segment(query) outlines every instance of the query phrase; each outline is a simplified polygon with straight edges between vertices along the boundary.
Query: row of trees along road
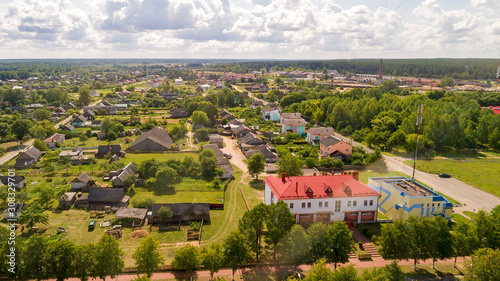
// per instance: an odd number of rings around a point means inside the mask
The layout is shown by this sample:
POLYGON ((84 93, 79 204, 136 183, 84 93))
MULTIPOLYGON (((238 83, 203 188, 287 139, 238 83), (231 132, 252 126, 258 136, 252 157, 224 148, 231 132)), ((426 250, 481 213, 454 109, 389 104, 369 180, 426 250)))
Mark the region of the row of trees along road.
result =
MULTIPOLYGON (((417 218, 411 217, 405 221, 397 220, 390 224, 383 224, 380 238, 378 239, 381 246, 381 254, 385 257, 389 257, 401 260, 404 259, 413 259, 415 269, 418 260, 433 259, 433 268, 435 260, 455 257, 455 263, 458 256, 465 257, 471 255, 488 255, 488 250, 484 249, 490 249, 498 255, 500 247, 500 205, 493 209, 491 214, 481 210, 472 218, 472 222, 458 222, 451 229, 448 223, 441 217, 437 217, 433 219, 422 217, 417 218)), ((475 279, 478 280, 500 280, 500 270, 496 272, 498 279, 475 279)), ((481 261, 480 257, 473 260, 481 261)), ((475 274, 479 274, 479 268, 475 274)), ((500 268, 500 262, 497 267, 500 268)))
POLYGON ((354 245, 352 234, 345 223, 338 221, 328 226, 322 223, 316 223, 312 225, 305 231, 302 225, 294 225, 294 217, 284 202, 280 201, 278 203, 269 205, 260 204, 245 213, 238 225, 238 230, 229 234, 221 245, 213 244, 208 248, 202 250, 200 255, 196 248, 189 245, 185 246, 176 252, 173 263, 174 267, 186 270, 192 275, 193 271, 199 267, 200 259, 205 268, 209 269, 212 276, 223 266, 229 266, 233 271, 233 275, 240 265, 253 260, 258 262, 263 256, 267 259, 285 261, 296 266, 305 263, 311 264, 321 259, 335 263, 335 267, 340 263, 348 262, 348 255, 352 252, 354 245), (205 260, 207 251, 211 253, 210 261, 205 260), (192 255, 197 256, 194 260, 192 255), (215 252, 220 253, 215 256, 215 252))

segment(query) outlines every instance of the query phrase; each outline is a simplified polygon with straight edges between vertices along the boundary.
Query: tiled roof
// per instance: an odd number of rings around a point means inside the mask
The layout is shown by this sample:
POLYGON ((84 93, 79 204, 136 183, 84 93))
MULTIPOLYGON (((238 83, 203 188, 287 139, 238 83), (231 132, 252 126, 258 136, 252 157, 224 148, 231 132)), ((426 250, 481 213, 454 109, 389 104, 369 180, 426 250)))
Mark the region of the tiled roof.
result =
POLYGON ((275 196, 280 200, 303 199, 320 198, 343 197, 381 196, 375 191, 362 182, 356 180, 350 175, 332 175, 310 176, 301 176, 285 177, 284 181, 280 178, 273 175, 265 178, 265 183, 269 186, 275 196))

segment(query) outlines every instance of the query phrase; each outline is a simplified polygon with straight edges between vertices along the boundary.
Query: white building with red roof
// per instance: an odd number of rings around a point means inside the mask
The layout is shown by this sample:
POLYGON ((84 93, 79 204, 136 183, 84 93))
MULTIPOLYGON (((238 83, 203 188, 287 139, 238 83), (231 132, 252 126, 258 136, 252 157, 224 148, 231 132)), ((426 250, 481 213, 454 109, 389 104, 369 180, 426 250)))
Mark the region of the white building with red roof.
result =
POLYGON ((284 201, 295 216, 296 223, 303 222, 315 222, 350 221, 358 223, 371 222, 376 222, 378 206, 380 194, 365 184, 357 180, 357 171, 353 175, 345 173, 340 175, 297 176, 287 177, 283 174, 281 178, 272 175, 264 179, 265 183, 265 204, 269 205, 278 201, 284 201))

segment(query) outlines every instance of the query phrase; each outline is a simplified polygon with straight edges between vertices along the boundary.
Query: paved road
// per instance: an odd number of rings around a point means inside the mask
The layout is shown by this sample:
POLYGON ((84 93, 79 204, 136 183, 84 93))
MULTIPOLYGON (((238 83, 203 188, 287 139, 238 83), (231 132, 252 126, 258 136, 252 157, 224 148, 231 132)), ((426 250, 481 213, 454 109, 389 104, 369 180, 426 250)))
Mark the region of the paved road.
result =
MULTIPOLYGON (((462 203, 463 203, 467 206, 457 207, 454 208, 455 212, 471 211, 483 208, 489 211, 494 207, 500 204, 500 198, 479 189, 471 185, 465 183, 457 179, 451 178, 441 178, 437 175, 423 172, 416 169, 415 178, 418 180, 437 191, 441 192, 462 203)), ((401 157, 395 157, 383 156, 384 159, 389 170, 398 171, 402 172, 410 176, 412 175, 412 168, 404 164, 402 161, 409 160, 401 157)))

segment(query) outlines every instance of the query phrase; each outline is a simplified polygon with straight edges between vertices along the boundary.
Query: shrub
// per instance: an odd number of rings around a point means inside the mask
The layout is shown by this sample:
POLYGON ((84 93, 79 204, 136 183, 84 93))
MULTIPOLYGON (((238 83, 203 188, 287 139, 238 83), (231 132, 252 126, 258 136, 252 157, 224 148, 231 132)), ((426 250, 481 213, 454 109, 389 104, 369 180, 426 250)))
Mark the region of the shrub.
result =
POLYGON ((194 221, 190 223, 189 231, 197 231, 199 230, 201 226, 201 222, 198 222, 194 221))

